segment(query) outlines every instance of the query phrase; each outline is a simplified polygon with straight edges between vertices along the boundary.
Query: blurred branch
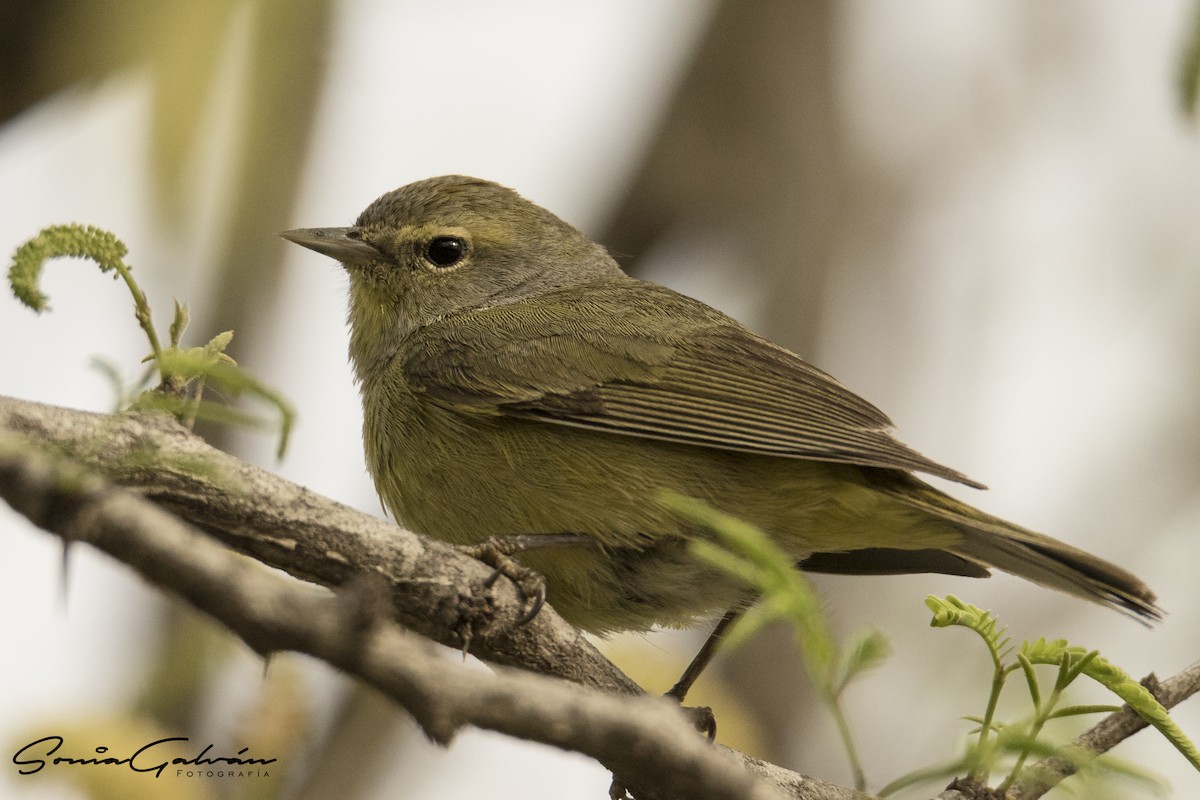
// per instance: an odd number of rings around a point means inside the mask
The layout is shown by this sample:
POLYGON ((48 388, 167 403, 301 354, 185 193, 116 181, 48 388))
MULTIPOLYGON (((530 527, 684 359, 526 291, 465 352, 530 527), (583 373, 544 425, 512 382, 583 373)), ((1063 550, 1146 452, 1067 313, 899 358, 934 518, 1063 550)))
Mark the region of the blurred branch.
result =
MULTIPOLYGON (((492 569, 453 549, 326 499, 209 447, 168 417, 148 414, 108 416, 0 397, 0 496, 36 524, 71 541, 84 540, 131 566, 151 582, 178 595, 227 626, 262 655, 290 649, 314 655, 377 688, 410 712, 432 740, 445 744, 464 726, 470 725, 583 753, 599 760, 642 797, 752 798, 785 796, 807 800, 868 800, 865 794, 814 780, 705 742, 671 703, 648 697, 548 607, 528 625, 515 625, 524 608, 515 592, 483 590, 492 569), (426 641, 400 628, 393 619, 446 645, 471 648, 484 659, 542 674, 502 668, 492 676, 455 665, 426 641), (182 521, 181 517, 240 551, 301 578, 339 589, 336 595, 295 582, 245 560, 182 521), (100 472, 127 489, 117 487, 84 468, 100 472)), ((1072 744, 1100 754, 1146 725, 1127 709, 1112 714, 1072 744)), ((1164 706, 1171 707, 1200 690, 1200 663, 1160 685, 1148 683, 1164 706)), ((1073 772, 1067 761, 1038 764, 1054 783, 1073 772)), ((968 796, 953 788, 938 797, 948 800, 968 796)), ((1046 790, 1028 787, 1020 798, 1030 800, 1046 790)))
POLYGON ((657 243, 675 237, 730 245, 728 269, 746 277, 751 299, 759 301, 763 332, 797 352, 812 352, 818 340, 835 253, 841 242, 850 176, 847 154, 853 140, 839 112, 836 77, 840 38, 839 5, 831 0, 767 0, 755 3, 717 2, 705 31, 609 223, 595 236, 617 254, 626 270, 644 277, 642 256, 653 252, 657 243))
MULTIPOLYGON (((242 361, 249 343, 274 341, 268 329, 270 302, 278 302, 283 275, 284 249, 277 237, 263 233, 290 227, 304 171, 298 168, 307 158, 325 77, 336 6, 331 0, 258 0, 252 4, 254 11, 244 82, 245 97, 239 107, 237 140, 230 158, 233 163, 232 182, 225 188, 221 207, 225 216, 217 245, 209 263, 215 268, 208 280, 219 294, 196 323, 199 330, 238 330, 240 343, 233 354, 242 361)), ((179 160, 177 153, 159 147, 157 163, 164 168, 159 174, 169 175, 169 164, 179 160)), ((234 441, 226 431, 205 429, 200 432, 223 448, 234 441)), ((166 97, 175 95, 175 86, 165 79, 159 89, 160 102, 169 109, 179 101, 167 102, 166 97)), ((186 214, 187 204, 183 203, 177 213, 186 214)))
POLYGON ((1186 116, 1190 118, 1195 118, 1200 91, 1200 2, 1194 2, 1192 10, 1192 23, 1181 53, 1178 74, 1178 82, 1179 102, 1186 116))

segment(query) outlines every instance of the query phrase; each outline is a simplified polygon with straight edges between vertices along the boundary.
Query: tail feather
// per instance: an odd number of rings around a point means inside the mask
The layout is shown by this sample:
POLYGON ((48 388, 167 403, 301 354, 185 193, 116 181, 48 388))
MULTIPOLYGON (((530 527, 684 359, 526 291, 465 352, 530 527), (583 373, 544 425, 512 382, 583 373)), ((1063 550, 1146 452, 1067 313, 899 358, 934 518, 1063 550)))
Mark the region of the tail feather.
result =
POLYGON ((878 487, 897 500, 951 522, 963 533, 961 546, 947 549, 955 555, 991 566, 1034 582, 1129 613, 1146 622, 1161 621, 1164 612, 1156 605, 1156 597, 1145 583, 1128 571, 1082 550, 992 516, 951 498, 918 479, 905 476, 906 480, 878 487))

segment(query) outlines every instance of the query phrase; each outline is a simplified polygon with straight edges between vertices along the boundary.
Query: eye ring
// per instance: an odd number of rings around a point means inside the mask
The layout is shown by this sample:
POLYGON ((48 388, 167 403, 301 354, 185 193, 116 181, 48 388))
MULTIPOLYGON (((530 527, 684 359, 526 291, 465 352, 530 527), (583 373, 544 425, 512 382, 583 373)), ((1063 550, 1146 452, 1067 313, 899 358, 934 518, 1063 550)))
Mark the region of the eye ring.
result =
POLYGON ((468 249, 467 244, 461 237, 453 236, 437 236, 430 240, 426 246, 424 256, 433 265, 440 268, 448 268, 458 263, 466 256, 468 249))

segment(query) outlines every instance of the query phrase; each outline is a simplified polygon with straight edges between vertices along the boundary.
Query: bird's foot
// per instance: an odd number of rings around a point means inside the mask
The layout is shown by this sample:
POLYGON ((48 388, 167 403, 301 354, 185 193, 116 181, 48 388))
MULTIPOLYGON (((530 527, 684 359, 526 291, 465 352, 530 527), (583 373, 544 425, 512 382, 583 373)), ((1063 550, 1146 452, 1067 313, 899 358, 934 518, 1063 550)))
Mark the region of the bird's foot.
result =
POLYGON ((706 706, 691 707, 681 706, 681 708, 691 719, 693 724, 697 731, 706 736, 709 741, 714 741, 717 733, 717 725, 714 713, 710 707, 706 706))
POLYGON ((493 568, 493 572, 483 585, 490 590, 501 576, 508 578, 514 585, 522 604, 522 613, 517 622, 522 626, 535 618, 545 603, 545 581, 539 573, 515 560, 511 555, 529 548, 512 540, 525 537, 496 536, 478 544, 461 548, 465 553, 493 568))
POLYGON ((525 551, 563 547, 594 546, 597 542, 591 537, 581 533, 558 533, 514 534, 493 536, 478 544, 465 546, 461 548, 467 554, 491 566, 495 571, 484 584, 489 590, 502 575, 508 578, 516 587, 524 608, 519 624, 526 624, 535 618, 545 603, 546 595, 544 578, 536 571, 516 561, 512 556, 525 551))

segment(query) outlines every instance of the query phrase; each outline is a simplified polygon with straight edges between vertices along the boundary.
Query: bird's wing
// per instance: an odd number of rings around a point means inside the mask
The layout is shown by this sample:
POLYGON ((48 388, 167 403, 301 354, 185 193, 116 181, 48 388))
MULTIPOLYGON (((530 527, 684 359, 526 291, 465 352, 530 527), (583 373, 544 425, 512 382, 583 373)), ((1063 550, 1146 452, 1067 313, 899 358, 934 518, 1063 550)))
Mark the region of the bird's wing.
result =
POLYGON ((891 422, 882 412, 794 354, 767 341, 705 305, 659 286, 632 281, 597 292, 567 290, 444 318, 412 334, 401 368, 409 385, 440 402, 461 409, 718 449, 924 472, 982 488, 980 484, 917 453, 890 436, 891 422))

